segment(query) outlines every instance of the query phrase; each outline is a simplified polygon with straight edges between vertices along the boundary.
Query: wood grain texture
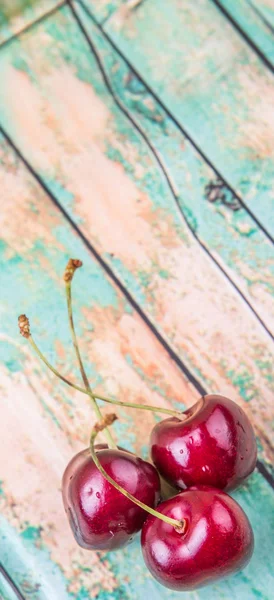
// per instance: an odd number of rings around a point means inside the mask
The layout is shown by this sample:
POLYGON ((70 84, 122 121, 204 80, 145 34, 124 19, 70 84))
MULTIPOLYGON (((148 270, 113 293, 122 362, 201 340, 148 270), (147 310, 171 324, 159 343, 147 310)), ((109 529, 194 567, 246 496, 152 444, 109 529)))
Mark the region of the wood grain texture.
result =
MULTIPOLYGON (((26 342, 18 337, 16 315, 23 309, 29 314, 36 337, 47 356, 67 375, 76 378, 66 318, 63 284, 60 277, 66 260, 71 254, 84 260, 85 270, 78 274, 75 295, 76 322, 92 384, 122 398, 168 404, 184 397, 189 401, 191 392, 186 382, 149 331, 108 279, 56 207, 49 200, 5 142, 1 140, 1 179, 3 198, 1 236, 1 341, 2 359, 0 369, 2 402, 1 417, 2 433, 0 438, 6 453, 1 453, 1 485, 0 558, 24 596, 39 600, 75 600, 104 599, 143 600, 147 591, 152 599, 174 600, 182 596, 159 586, 150 576, 143 564, 138 540, 124 551, 102 555, 82 551, 74 542, 61 504, 60 483, 62 472, 69 458, 85 445, 93 418, 90 405, 85 396, 69 391, 46 371, 32 354, 26 342)), ((210 588, 185 595, 186 600, 228 600, 237 593, 243 600, 267 599, 272 583, 270 541, 257 515, 263 503, 265 520, 269 525, 273 516, 273 492, 259 473, 255 473, 246 484, 234 494, 248 514, 255 531, 256 549, 253 561, 243 573, 210 588)), ((153 416, 137 412, 134 417, 128 410, 119 409, 121 420, 115 428, 116 434, 126 447, 146 455, 148 434, 153 422, 153 416)))
MULTIPOLYGON (((36 339, 41 338, 44 351, 68 376, 73 377, 73 360, 67 322, 63 284, 61 277, 67 258, 71 255, 80 256, 85 264, 85 271, 75 287, 75 306, 78 313, 77 325, 85 351, 86 361, 92 384, 122 399, 137 399, 141 402, 169 404, 168 399, 195 398, 188 384, 154 338, 107 278, 61 215, 2 141, 1 148, 1 180, 4 202, 1 213, 1 313, 1 389, 2 393, 1 440, 5 453, 1 453, 1 545, 0 558, 25 594, 31 593, 34 599, 61 600, 70 592, 72 598, 79 598, 82 587, 92 598, 102 587, 107 594, 121 585, 109 569, 107 558, 100 560, 96 553, 85 553, 76 546, 69 529, 60 499, 60 483, 63 470, 70 457, 87 443, 90 427, 94 421, 90 405, 85 396, 69 392, 43 369, 26 344, 18 336, 16 317, 24 309, 31 318, 36 339)), ((136 412, 134 425, 132 411, 124 409, 117 412, 123 417, 116 427, 116 434, 129 449, 145 454, 149 431, 155 422, 152 415, 136 412)))
POLYGON ((240 1, 234 0, 218 0, 218 5, 226 11, 228 15, 240 28, 249 41, 254 44, 256 50, 257 48, 269 62, 270 66, 274 67, 274 3, 272 2, 273 13, 272 11, 273 26, 269 17, 270 16, 266 16, 266 10, 263 6, 263 2, 257 3, 252 0, 244 0, 240 1))
POLYGON ((238 190, 246 203, 269 232, 274 233, 272 204, 273 200, 273 142, 274 128, 272 107, 274 96, 273 75, 251 49, 213 3, 206 0, 179 2, 175 0, 159 5, 157 0, 143 3, 124 21, 114 15, 107 21, 106 28, 119 47, 150 84, 193 139, 234 189, 238 190))
POLYGON ((125 0, 90 0, 89 5, 97 19, 101 23, 105 21, 110 17, 122 6, 126 4, 125 0))
POLYGON ((33 22, 47 14, 62 4, 61 0, 11 0, 2 0, 0 7, 0 45, 8 40, 33 22))
MULTIPOLYGON (((271 458, 273 378, 273 345, 265 329, 191 234, 190 226, 237 283, 264 320, 271 327, 272 248, 245 213, 232 208, 234 200, 222 186, 218 200, 209 202, 207 187, 218 191, 218 181, 167 115, 85 15, 79 10, 120 99, 138 120, 161 155, 176 186, 185 193, 178 195, 185 222, 165 179, 146 143, 117 107, 103 81, 98 66, 69 8, 65 8, 0 50, 0 74, 6 85, 0 88, 0 125, 4 127, 35 172, 31 173, 3 135, 0 139, 0 181, 1 185, 0 238, 0 340, 1 440, 5 452, 0 451, 0 559, 26 599, 43 600, 177 600, 183 596, 159 586, 144 567, 138 539, 124 551, 100 555, 83 551, 74 542, 61 504, 60 483, 64 467, 75 452, 85 447, 94 418, 87 397, 68 389, 43 368, 17 330, 17 315, 24 310, 31 319, 34 337, 50 360, 69 378, 79 381, 69 335, 61 274, 70 255, 82 259, 85 267, 76 275, 74 300, 76 323, 92 387, 120 399, 165 406, 189 407, 200 394, 185 376, 186 371, 201 387, 226 393, 243 405, 256 427, 261 458, 271 458)), ((250 518, 255 534, 255 554, 249 566, 241 573, 206 589, 184 594, 184 600, 271 600, 273 585, 271 532, 274 509, 273 491, 257 470, 245 485, 234 494, 250 518)), ((116 408, 120 418, 114 428, 116 437, 128 448, 146 457, 149 433, 156 418, 147 413, 116 408)), ((0 600, 16 600, 2 577, 0 581, 0 600)), ((98 11, 111 4, 99 2, 98 11)))
MULTIPOLYGON (((217 262, 219 267, 244 296, 253 309, 257 311, 258 316, 273 329, 273 313, 274 309, 272 300, 274 275, 274 248, 226 186, 222 184, 168 115, 157 102, 148 89, 118 54, 105 37, 98 35, 98 30, 92 26, 86 14, 81 9, 77 11, 87 33, 97 48, 111 85, 117 98, 135 121, 142 129, 155 151, 156 158, 160 157, 177 191, 177 200, 182 214, 198 243, 204 245, 211 254, 211 260, 217 262)), ((159 169, 161 165, 155 160, 155 167, 159 169)))
POLYGON ((18 600, 18 596, 13 590, 11 586, 1 573, 0 574, 0 596, 1 600, 18 600))
POLYGON ((249 0, 249 2, 257 12, 264 20, 268 25, 270 28, 274 29, 274 5, 273 0, 249 0))
POLYGON ((1 72, 6 81, 6 89, 0 92, 0 105, 3 123, 60 204, 139 304, 162 335, 168 341, 200 383, 211 392, 219 391, 244 404, 251 415, 263 445, 265 457, 271 459, 271 452, 268 441, 272 433, 272 387, 271 374, 273 351, 272 341, 232 288, 200 248, 189 232, 146 146, 117 108, 105 87, 95 61, 67 7, 22 37, 19 52, 15 44, 1 54, 0 61, 1 72), (74 45, 66 43, 69 35, 74 45))

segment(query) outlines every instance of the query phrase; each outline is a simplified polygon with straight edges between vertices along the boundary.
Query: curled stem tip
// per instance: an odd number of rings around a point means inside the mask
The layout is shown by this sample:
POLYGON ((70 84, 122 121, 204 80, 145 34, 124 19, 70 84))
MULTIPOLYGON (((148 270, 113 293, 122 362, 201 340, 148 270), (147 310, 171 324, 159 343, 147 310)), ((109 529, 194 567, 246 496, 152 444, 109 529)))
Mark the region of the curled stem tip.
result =
POLYGON ((29 320, 26 315, 23 314, 18 317, 18 324, 20 332, 21 335, 26 338, 29 338, 31 334, 30 329, 30 325, 29 320))
POLYGON ((74 259, 70 258, 68 262, 65 270, 63 278, 66 283, 71 282, 73 277, 76 270, 82 266, 82 261, 78 259, 74 259))
POLYGON ((156 517, 174 527, 179 534, 183 534, 186 527, 186 521, 184 520, 180 521, 167 516, 161 513, 149 506, 145 504, 128 492, 113 479, 105 470, 101 464, 94 447, 95 440, 99 432, 104 430, 108 426, 112 424, 117 418, 115 414, 109 414, 99 421, 101 422, 96 423, 92 431, 90 439, 90 452, 93 460, 97 468, 108 482, 127 498, 144 510, 153 516, 156 517))

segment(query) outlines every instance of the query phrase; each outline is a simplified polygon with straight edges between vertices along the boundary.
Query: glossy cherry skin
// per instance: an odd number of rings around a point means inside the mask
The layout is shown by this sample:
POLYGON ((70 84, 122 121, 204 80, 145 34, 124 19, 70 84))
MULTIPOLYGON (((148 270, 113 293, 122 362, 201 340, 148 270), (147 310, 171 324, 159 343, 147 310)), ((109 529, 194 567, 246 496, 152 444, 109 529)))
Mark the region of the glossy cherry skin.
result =
POLYGON ((171 484, 181 489, 198 484, 210 485, 222 489, 232 489, 238 486, 255 469, 257 454, 256 440, 252 426, 243 410, 231 400, 219 395, 206 395, 188 410, 183 413, 182 420, 175 417, 166 419, 157 424, 152 431, 150 440, 152 460, 162 476, 171 484))
POLYGON ((159 583, 171 589, 181 591, 192 590, 214 582, 243 568, 249 561, 253 553, 254 541, 252 529, 247 517, 239 505, 223 491, 205 486, 196 486, 182 492, 170 499, 162 503, 157 507, 158 511, 170 517, 180 520, 186 519, 186 527, 184 533, 177 532, 173 526, 167 524, 156 517, 149 515, 143 527, 141 537, 142 551, 146 565, 151 573, 159 583))
MULTIPOLYGON (((79 545, 89 550, 113 550, 125 546, 141 528, 148 514, 115 489, 100 473, 91 457, 89 448, 75 455, 68 465, 63 476, 62 487, 63 503, 75 538, 79 545)), ((155 507, 159 499, 160 489, 160 483, 159 476, 154 466, 130 453, 122 449, 113 450, 101 445, 96 447, 96 452, 101 463, 108 474, 127 491, 143 502, 151 507, 155 507)))

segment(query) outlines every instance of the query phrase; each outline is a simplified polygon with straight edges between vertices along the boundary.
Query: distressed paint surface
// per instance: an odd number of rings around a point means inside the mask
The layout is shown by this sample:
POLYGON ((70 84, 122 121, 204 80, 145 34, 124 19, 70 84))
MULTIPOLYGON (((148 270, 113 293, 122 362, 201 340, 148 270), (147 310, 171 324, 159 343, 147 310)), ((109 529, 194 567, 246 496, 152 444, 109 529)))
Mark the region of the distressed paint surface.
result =
POLYGON ((184 216, 195 233, 207 247, 232 280, 245 295, 252 306, 265 321, 273 328, 274 309, 272 300, 274 275, 274 248, 254 221, 227 188, 218 181, 214 172, 204 161, 163 109, 157 103, 147 89, 121 58, 93 24, 82 9, 77 11, 88 33, 98 49, 114 89, 124 105, 141 125, 156 149, 161 154, 179 192, 179 203, 184 216))
POLYGON ((264 7, 261 1, 257 3, 252 0, 243 0, 239 2, 238 0, 219 0, 220 5, 225 9, 253 42, 274 67, 274 41, 273 37, 274 31, 274 4, 271 0, 272 8, 272 13, 270 18, 270 13, 271 7, 269 6, 269 14, 266 15, 267 7, 264 7))
POLYGON ((68 9, 64 9, 22 37, 19 51, 15 42, 0 55, 0 71, 6 82, 5 89, 0 91, 0 105, 3 124, 63 207, 128 289, 159 330, 206 388, 212 391, 221 391, 239 402, 247 403, 258 434, 261 438, 266 458, 271 459, 270 439, 273 431, 273 415, 270 407, 274 389, 271 375, 273 355, 273 342, 233 289, 199 247, 186 226, 155 163, 146 146, 114 104, 83 38, 68 9), (73 46, 68 47, 67 40, 69 34, 73 40, 73 46), (25 119, 27 106, 35 107, 25 119), (100 201, 100 212, 96 209, 100 201))
POLYGON ((270 27, 274 28, 274 5, 273 0, 252 0, 252 4, 254 8, 256 8, 259 14, 263 17, 265 21, 270 27))
POLYGON ((59 0, 1 0, 0 11, 0 44, 6 41, 13 36, 19 33, 23 29, 28 26, 34 21, 40 18, 63 3, 59 0))
MULTIPOLYGON (((65 466, 72 455, 87 444, 89 429, 94 421, 89 403, 84 395, 67 392, 63 385, 48 375, 28 348, 18 337, 16 316, 24 308, 32 320, 37 340, 41 338, 44 351, 67 375, 72 376, 73 359, 65 310, 64 291, 61 276, 66 260, 71 254, 80 256, 85 264, 85 275, 75 288, 75 307, 78 312, 78 330, 81 335, 92 384, 122 398, 169 405, 165 397, 181 402, 183 398, 194 400, 191 389, 147 329, 106 277, 58 211, 41 191, 4 142, 1 146, 1 178, 4 202, 1 229, 2 233, 1 256, 5 269, 1 268, 1 301, 2 311, 1 344, 3 351, 1 370, 3 443, 6 455, 1 454, 1 475, 3 479, 1 500, 2 516, 17 530, 11 535, 10 526, 2 521, 1 557, 16 576, 20 587, 29 586, 35 591, 33 598, 52 598, 47 589, 57 589, 56 598, 62 600, 70 590, 72 597, 80 598, 81 587, 86 588, 93 597, 102 586, 105 591, 115 589, 120 585, 114 574, 108 573, 108 559, 100 561, 96 553, 85 553, 76 546, 67 524, 60 498, 60 479, 65 466), (24 231, 24 239, 20 235, 22 220, 20 216, 28 213, 28 219, 24 231), (18 290, 15 296, 9 297, 10 288, 18 290), (44 567, 48 564, 48 577, 43 576, 44 567), (26 547, 30 546, 30 557, 26 560, 26 547), (158 384, 158 390, 154 385, 154 377, 158 384)), ((142 452, 154 420, 153 416, 139 412, 135 415, 136 425, 132 420, 132 411, 124 409, 120 412, 122 419, 116 429, 126 447, 142 452), (144 438, 137 434, 141 430, 144 438)))
MULTIPOLYGON (((104 598, 142 599, 148 586, 152 598, 175 599, 181 595, 171 593, 154 583, 143 566, 137 541, 125 551, 99 557, 98 553, 87 553, 77 547, 69 530, 60 500, 60 479, 66 463, 72 455, 86 444, 88 432, 93 420, 89 403, 85 396, 67 390, 41 367, 25 343, 18 339, 16 317, 22 306, 30 316, 36 336, 47 356, 66 374, 71 376, 72 355, 65 315, 64 289, 58 274, 62 272, 64 259, 71 254, 81 257, 85 264, 85 272, 80 273, 75 288, 75 307, 78 315, 77 324, 93 384, 121 398, 168 404, 166 398, 193 401, 185 380, 166 356, 158 343, 108 280, 59 212, 51 203, 3 141, 1 147, 1 180, 3 187, 4 206, 2 228, 1 302, 3 315, 1 337, 5 352, 1 365, 2 412, 1 416, 5 456, 1 453, 1 475, 3 479, 1 490, 1 559, 23 593, 35 600, 104 598), (27 214, 28 218, 22 235, 22 217, 27 214), (153 384, 156 380, 162 391, 156 391, 153 384), (17 293, 10 296, 11 283, 17 293)), ((273 491, 257 472, 243 488, 235 494, 250 517, 255 530, 258 550, 250 566, 242 575, 207 590, 185 596, 190 599, 198 598, 209 599, 230 598, 234 585, 241 593, 241 599, 266 598, 271 584, 269 541, 257 518, 260 502, 264 502, 264 515, 270 524, 273 507, 273 491), (254 563, 259 571, 254 579, 254 563)), ((139 412, 133 416, 129 409, 120 411, 123 421, 116 429, 116 433, 127 447, 141 452, 153 422, 153 416, 139 412)))
POLYGON ((273 75, 212 2, 204 0, 180 2, 176 0, 161 4, 161 10, 157 1, 144 2, 124 20, 114 14, 107 22, 105 28, 131 62, 150 84, 202 150, 234 189, 238 190, 246 203, 270 233, 274 234, 273 209, 273 187, 274 119, 272 110, 274 97, 273 75), (153 35, 151 35, 152 26, 145 25, 153 22, 153 35), (180 52, 176 40, 180 40, 180 52))
POLYGON ((89 0, 89 6, 100 23, 104 22, 120 9, 125 10, 127 4, 131 3, 126 0, 89 0))
MULTIPOLYGON (((79 235, 19 159, 4 138, 0 138, 1 223, 0 258, 1 297, 0 368, 2 436, 5 453, 0 454, 1 491, 0 558, 25 597, 35 600, 107 600, 179 599, 183 595, 171 592, 154 582, 143 565, 138 539, 123 552, 102 555, 85 552, 76 546, 68 527, 60 499, 60 481, 64 467, 72 455, 86 445, 93 417, 87 397, 68 390, 41 366, 17 331, 17 315, 24 310, 31 319, 35 338, 49 359, 67 376, 79 380, 70 343, 61 275, 69 255, 81 257, 86 268, 78 273, 75 288, 76 323, 92 385, 102 392, 126 400, 165 406, 190 406, 199 395, 136 311, 100 265, 79 235)), ((273 349, 268 335, 191 235, 146 145, 121 115, 106 89, 96 65, 67 8, 35 28, 0 52, 0 71, 6 87, 0 90, 0 121, 70 217, 111 268, 173 348, 210 391, 221 389, 242 404, 256 425, 261 456, 271 457, 271 364, 273 349), (227 358, 228 364, 220 363, 219 356, 227 358)), ((133 76, 87 18, 86 22, 112 80, 126 106, 134 113, 162 154, 177 185, 189 191, 178 198, 193 228, 239 283, 253 305, 271 327, 271 247, 243 212, 235 218, 225 202, 206 203, 203 193, 213 175, 161 109, 133 76), (263 271, 260 281, 254 279, 254 269, 263 271)), ((251 564, 245 571, 217 585, 183 596, 187 600, 272 599, 271 539, 268 533, 273 522, 273 490, 257 470, 247 484, 234 494, 248 514, 255 532, 256 548, 251 564)), ((155 418, 152 414, 116 408, 120 417, 114 432, 126 447, 147 457, 147 440, 155 418)), ((14 595, 1 577, 0 590, 4 600, 14 600, 14 595)), ((110 6, 102 1, 97 10, 110 6)))

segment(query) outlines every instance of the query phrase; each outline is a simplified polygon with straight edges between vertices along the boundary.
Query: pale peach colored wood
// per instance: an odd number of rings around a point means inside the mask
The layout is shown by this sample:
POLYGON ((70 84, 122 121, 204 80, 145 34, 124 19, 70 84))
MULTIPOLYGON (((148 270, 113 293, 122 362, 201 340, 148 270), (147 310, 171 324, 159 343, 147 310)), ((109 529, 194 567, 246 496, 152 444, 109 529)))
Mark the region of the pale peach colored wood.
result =
POLYGON ((2 0, 0 7, 0 44, 8 40, 14 35, 18 35, 21 31, 30 26, 33 22, 50 14, 56 8, 64 4, 63 0, 33 0, 33 2, 26 2, 26 0, 2 0))
MULTIPOLYGON (((105 91, 97 92, 91 85, 77 78, 75 65, 67 63, 62 53, 62 41, 59 45, 58 61, 51 63, 46 61, 46 55, 53 42, 48 35, 43 35, 43 29, 39 28, 22 39, 21 52, 25 52, 33 77, 13 67, 10 61, 1 61, 1 70, 6 80, 6 87, 1 100, 10 131, 35 169, 49 181, 58 181, 73 198, 72 214, 80 224, 81 229, 96 248, 111 264, 110 255, 114 253, 113 267, 122 278, 124 273, 131 273, 140 288, 144 305, 154 323, 191 368, 199 370, 210 391, 218 391, 231 397, 238 402, 243 402, 240 395, 241 377, 250 379, 250 390, 245 388, 251 399, 246 408, 251 411, 254 424, 268 452, 268 440, 271 436, 271 422, 273 392, 267 365, 263 370, 259 363, 269 364, 273 357, 272 341, 221 275, 200 250, 167 197, 161 208, 155 205, 154 197, 158 192, 160 177, 153 160, 143 145, 125 137, 118 129, 123 119, 110 112, 111 101, 105 91), (120 163, 107 157, 108 147, 120 153, 120 163), (148 190, 141 179, 145 172, 151 179, 152 189, 148 190), (127 173, 122 161, 131 166, 132 174, 127 173), (168 273, 166 279, 160 276, 161 271, 168 273)), ((56 21, 60 28, 70 21, 64 12, 56 21)), ((109 330, 105 343, 110 344, 111 336, 109 330)), ((127 329, 129 325, 126 320, 123 324, 127 329)))
MULTIPOLYGON (((99 560, 97 553, 88 553, 78 548, 71 534, 62 505, 60 490, 62 473, 68 461, 74 453, 87 445, 94 418, 88 397, 72 392, 44 369, 26 342, 19 335, 16 323, 17 314, 29 306, 29 313, 32 318, 34 337, 43 349, 51 339, 56 350, 57 364, 70 377, 78 378, 71 366, 74 360, 71 348, 63 347, 60 337, 62 331, 67 329, 65 297, 61 312, 58 297, 63 287, 62 274, 68 254, 77 247, 85 264, 83 273, 77 273, 76 287, 80 285, 80 294, 76 290, 76 322, 80 322, 82 331, 81 340, 87 365, 91 362, 103 379, 100 390, 126 400, 170 406, 170 402, 153 389, 155 381, 167 398, 191 404, 197 396, 141 320, 129 307, 117 290, 113 290, 117 307, 104 308, 105 298, 93 305, 97 293, 91 284, 85 285, 90 279, 93 268, 93 259, 65 222, 62 216, 21 165, 16 162, 12 153, 1 145, 1 226, 2 242, 6 244, 6 269, 12 269, 12 262, 19 254, 23 262, 12 284, 19 298, 5 308, 5 320, 15 319, 12 334, 1 333, 1 342, 13 346, 21 360, 21 368, 12 374, 4 363, 0 365, 0 381, 2 401, 1 418, 1 442, 0 469, 4 493, 1 497, 1 512, 16 530, 21 531, 26 522, 41 528, 41 542, 45 542, 52 560, 58 564, 68 580, 72 578, 71 591, 78 592, 83 584, 93 596, 103 586, 105 590, 113 590, 117 585, 115 578, 109 571, 107 561, 99 560), (43 289, 48 290, 47 297, 49 307, 47 317, 43 289), (66 241, 60 242, 60 232, 66 241), (39 250, 35 247, 39 239, 39 250), (42 331, 47 332, 38 339, 42 331), (130 364, 125 357, 131 357, 130 364), (77 572, 77 564, 82 566, 77 572)), ((121 416, 121 431, 129 426, 136 436, 135 448, 138 453, 148 440, 154 417, 146 412, 116 409, 121 416)), ((101 272, 102 281, 107 277, 101 272)), ((118 441, 123 445, 123 437, 118 441)))

